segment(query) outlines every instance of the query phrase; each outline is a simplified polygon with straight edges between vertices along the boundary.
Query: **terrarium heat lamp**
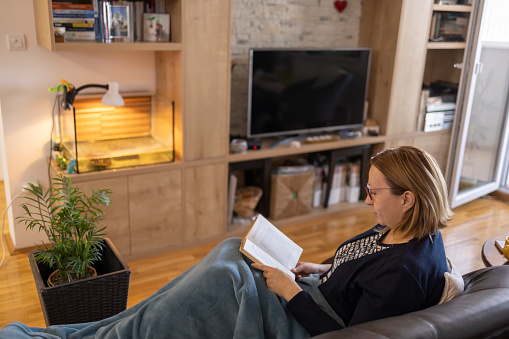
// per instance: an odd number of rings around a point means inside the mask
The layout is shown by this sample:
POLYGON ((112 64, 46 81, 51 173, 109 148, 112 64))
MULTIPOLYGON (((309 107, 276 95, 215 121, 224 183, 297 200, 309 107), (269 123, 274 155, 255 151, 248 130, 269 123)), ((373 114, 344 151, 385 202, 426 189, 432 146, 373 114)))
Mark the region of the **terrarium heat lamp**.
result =
MULTIPOLYGON (((63 109, 70 109, 74 102, 76 95, 81 91, 88 88, 100 88, 108 90, 104 95, 101 101, 102 104, 108 106, 124 106, 124 101, 122 97, 119 92, 119 87, 118 82, 110 82, 106 85, 100 84, 89 84, 81 86, 77 88, 65 80, 62 80, 62 84, 68 89, 63 91, 63 99, 61 103, 63 109)), ((52 88, 58 91, 62 85, 52 88)))

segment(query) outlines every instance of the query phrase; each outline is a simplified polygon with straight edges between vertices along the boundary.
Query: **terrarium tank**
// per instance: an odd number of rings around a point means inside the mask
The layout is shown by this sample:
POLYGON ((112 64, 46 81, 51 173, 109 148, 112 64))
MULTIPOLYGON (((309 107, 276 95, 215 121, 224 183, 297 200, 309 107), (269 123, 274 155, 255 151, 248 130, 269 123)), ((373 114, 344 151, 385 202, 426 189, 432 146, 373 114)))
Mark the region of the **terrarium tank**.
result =
POLYGON ((100 97, 78 96, 70 110, 62 110, 60 114, 60 143, 64 158, 68 161, 75 159, 77 173, 83 173, 95 171, 139 166, 165 163, 174 161, 174 104, 171 100, 155 95, 122 93, 125 104, 122 108, 102 105, 100 97))

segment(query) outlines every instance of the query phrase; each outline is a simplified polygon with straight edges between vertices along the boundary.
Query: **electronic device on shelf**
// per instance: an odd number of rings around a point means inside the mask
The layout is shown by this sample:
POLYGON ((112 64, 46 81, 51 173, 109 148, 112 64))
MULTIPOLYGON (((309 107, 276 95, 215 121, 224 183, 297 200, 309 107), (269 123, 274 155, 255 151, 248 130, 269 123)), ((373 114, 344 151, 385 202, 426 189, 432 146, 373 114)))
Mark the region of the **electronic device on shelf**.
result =
POLYGON ((318 135, 314 136, 310 136, 305 138, 304 141, 305 143, 310 144, 338 141, 340 139, 339 136, 335 135, 318 135))
POLYGON ((371 57, 371 49, 366 47, 322 49, 256 48, 250 50, 248 117, 247 138, 273 137, 312 134, 349 129, 362 129, 365 115, 371 57))
POLYGON ((262 141, 260 140, 248 140, 247 143, 248 149, 254 150, 258 150, 262 148, 262 141))

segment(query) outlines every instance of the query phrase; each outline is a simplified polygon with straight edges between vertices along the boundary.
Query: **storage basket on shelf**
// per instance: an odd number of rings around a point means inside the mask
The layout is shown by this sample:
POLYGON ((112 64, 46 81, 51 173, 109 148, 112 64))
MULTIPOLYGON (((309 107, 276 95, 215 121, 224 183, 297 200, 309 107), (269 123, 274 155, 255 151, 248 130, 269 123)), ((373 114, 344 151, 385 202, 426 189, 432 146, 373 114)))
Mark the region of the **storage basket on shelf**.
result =
POLYGON ((291 166, 287 167, 280 167, 271 176, 270 218, 275 219, 281 219, 304 214, 310 212, 312 205, 314 173, 314 168, 311 166, 291 166))

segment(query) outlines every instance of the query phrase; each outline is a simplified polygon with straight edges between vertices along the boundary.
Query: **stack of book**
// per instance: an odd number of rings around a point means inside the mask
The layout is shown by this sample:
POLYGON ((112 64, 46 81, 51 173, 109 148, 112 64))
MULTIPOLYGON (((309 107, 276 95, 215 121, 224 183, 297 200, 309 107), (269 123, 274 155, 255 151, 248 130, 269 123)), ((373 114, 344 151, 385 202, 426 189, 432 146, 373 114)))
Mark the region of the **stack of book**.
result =
MULTIPOLYGON (((360 163, 358 162, 339 161, 339 162, 335 164, 332 176, 331 184, 327 206, 338 204, 342 202, 358 202, 360 198, 360 163)), ((325 192, 327 188, 328 169, 328 165, 323 165, 315 167, 315 177, 313 187, 313 207, 318 207, 324 204, 325 198, 325 192)))
POLYGON ((461 13, 451 12, 435 12, 432 17, 432 20, 430 30, 430 41, 440 41, 457 42, 461 42, 465 41, 464 37, 464 33, 468 25, 468 19, 464 17, 461 13))
POLYGON ((52 10, 55 39, 56 42, 75 41, 84 41, 95 40, 95 28, 94 7, 93 0, 52 0, 52 10))

